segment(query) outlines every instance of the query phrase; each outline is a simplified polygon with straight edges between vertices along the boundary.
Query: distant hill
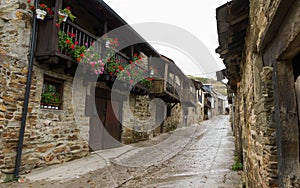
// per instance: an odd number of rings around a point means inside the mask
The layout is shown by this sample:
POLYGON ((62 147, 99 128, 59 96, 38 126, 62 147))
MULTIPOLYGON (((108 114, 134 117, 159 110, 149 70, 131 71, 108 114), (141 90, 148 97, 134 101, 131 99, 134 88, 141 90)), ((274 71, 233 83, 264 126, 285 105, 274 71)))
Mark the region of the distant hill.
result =
POLYGON ((212 84, 213 86, 213 90, 223 95, 227 96, 227 88, 225 84, 219 81, 213 80, 214 79, 204 78, 192 76, 187 76, 190 78, 200 81, 204 84, 212 84))

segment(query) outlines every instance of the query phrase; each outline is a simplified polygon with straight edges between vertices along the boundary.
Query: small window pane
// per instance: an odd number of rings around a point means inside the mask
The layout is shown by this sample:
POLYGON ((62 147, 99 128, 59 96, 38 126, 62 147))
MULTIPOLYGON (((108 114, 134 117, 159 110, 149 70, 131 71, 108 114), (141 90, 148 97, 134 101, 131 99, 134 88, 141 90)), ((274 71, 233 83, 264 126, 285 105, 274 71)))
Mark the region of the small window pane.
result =
POLYGON ((44 78, 43 88, 41 98, 41 108, 46 109, 51 109, 58 110, 62 108, 62 97, 63 85, 63 81, 58 79, 53 78, 46 76, 44 78))

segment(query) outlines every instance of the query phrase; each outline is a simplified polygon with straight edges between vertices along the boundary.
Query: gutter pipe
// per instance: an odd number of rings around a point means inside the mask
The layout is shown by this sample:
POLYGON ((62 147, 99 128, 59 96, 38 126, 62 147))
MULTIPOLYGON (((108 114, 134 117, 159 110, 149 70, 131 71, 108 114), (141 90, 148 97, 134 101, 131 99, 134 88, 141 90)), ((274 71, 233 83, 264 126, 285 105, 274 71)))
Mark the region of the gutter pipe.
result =
MULTIPOLYGON (((24 135, 25 131, 26 121, 28 109, 28 105, 29 101, 31 84, 32 76, 33 65, 35 48, 36 44, 36 33, 37 23, 36 14, 34 10, 33 15, 33 23, 30 48, 30 53, 28 69, 28 74, 26 84, 25 97, 24 101, 23 108, 21 123, 19 134, 19 140, 17 150, 17 151, 14 174, 14 178, 17 179, 19 178, 19 171, 21 162, 21 158, 23 146, 24 135)), ((38 0, 34 0, 34 6, 37 7, 38 5, 38 0)))

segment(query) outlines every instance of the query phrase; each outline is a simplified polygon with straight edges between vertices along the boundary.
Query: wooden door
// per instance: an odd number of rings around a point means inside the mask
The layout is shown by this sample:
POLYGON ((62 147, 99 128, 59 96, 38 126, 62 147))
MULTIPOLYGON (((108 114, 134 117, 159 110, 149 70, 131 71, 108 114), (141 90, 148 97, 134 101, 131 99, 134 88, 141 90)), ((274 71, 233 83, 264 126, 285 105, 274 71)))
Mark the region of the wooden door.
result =
POLYGON ((92 116, 91 116, 90 120, 89 139, 89 143, 90 151, 95 151, 103 149, 103 138, 104 130, 103 125, 105 124, 106 108, 106 100, 101 98, 95 98, 95 103, 97 112, 98 113, 92 116))
POLYGON ((119 122, 120 112, 121 102, 117 101, 113 101, 103 98, 99 97, 95 97, 95 103, 97 111, 97 114, 96 114, 90 118, 89 141, 90 150, 93 151, 121 146, 121 132, 122 128, 119 122), (113 110, 113 104, 115 109, 115 113, 113 110))
POLYGON ((106 132, 105 130, 104 139, 104 144, 103 149, 111 148, 116 147, 122 145, 120 144, 121 138, 121 125, 119 121, 120 115, 120 103, 119 101, 115 101, 107 100, 106 107, 108 108, 106 108, 105 127, 104 125, 106 132))
POLYGON ((164 112, 164 107, 160 105, 156 105, 156 120, 155 127, 156 125, 155 133, 160 134, 158 133, 163 133, 163 125, 164 121, 163 121, 165 117, 164 118, 165 110, 164 112))

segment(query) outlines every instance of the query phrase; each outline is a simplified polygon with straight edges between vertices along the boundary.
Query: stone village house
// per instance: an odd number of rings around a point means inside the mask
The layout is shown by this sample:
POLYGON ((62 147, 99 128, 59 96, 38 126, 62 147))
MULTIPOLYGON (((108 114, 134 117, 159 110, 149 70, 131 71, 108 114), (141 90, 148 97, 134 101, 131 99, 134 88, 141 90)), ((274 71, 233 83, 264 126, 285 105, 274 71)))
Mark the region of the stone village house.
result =
POLYGON ((131 27, 125 27, 121 35, 117 35, 121 45, 131 40, 134 42, 118 50, 112 57, 128 66, 136 53, 140 56, 140 64, 133 64, 145 73, 147 78, 151 76, 152 87, 147 87, 139 82, 134 85, 124 84, 130 89, 128 93, 118 88, 112 92, 117 77, 107 72, 102 72, 101 76, 91 76, 91 67, 83 66, 82 74, 75 72, 80 65, 76 60, 74 51, 68 52, 66 48, 60 46, 60 42, 74 43, 74 45, 99 48, 103 57, 110 43, 95 41, 101 36, 121 26, 128 24, 102 1, 95 0, 77 1, 40 1, 52 9, 54 15, 49 15, 43 20, 37 20, 33 19, 26 0, 0 0, 0 97, 0 162, 1 178, 7 173, 19 174, 34 168, 61 163, 86 156, 92 151, 114 147, 147 139, 161 133, 173 130, 179 127, 196 123, 202 120, 200 115, 201 108, 196 102, 200 87, 196 87, 182 72, 171 59, 161 55, 146 42, 131 27), (57 25, 59 19, 58 10, 68 6, 76 18, 73 22, 69 19, 57 25), (48 91, 54 96, 56 103, 46 102, 46 95, 48 91), (164 102, 153 106, 150 101, 157 98, 164 102), (157 67, 158 73, 150 71, 149 66, 157 67), (61 37, 72 37, 64 41, 60 41, 61 37), (63 31, 66 35, 58 35, 59 31, 63 31), (22 134, 22 125, 25 130, 22 134), (25 87, 30 83, 31 87, 25 87))
POLYGON ((236 139, 236 149, 240 159, 243 163, 246 187, 300 187, 299 146, 300 88, 299 81, 300 25, 300 1, 288 0, 274 0, 270 1, 254 0, 232 0, 217 9, 217 21, 220 46, 216 50, 220 55, 226 66, 226 76, 229 80, 229 101, 232 101, 234 118, 233 122, 236 139))

